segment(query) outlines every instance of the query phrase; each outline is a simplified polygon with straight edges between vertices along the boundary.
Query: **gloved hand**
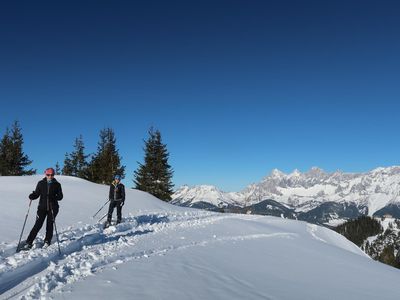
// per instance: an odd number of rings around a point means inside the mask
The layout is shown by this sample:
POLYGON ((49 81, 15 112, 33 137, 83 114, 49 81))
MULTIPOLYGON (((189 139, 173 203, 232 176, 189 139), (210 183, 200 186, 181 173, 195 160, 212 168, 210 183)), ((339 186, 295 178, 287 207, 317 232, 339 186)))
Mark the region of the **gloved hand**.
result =
POLYGON ((36 195, 34 190, 33 192, 32 190, 32 192, 29 196, 30 201, 31 200, 34 200, 36 195))

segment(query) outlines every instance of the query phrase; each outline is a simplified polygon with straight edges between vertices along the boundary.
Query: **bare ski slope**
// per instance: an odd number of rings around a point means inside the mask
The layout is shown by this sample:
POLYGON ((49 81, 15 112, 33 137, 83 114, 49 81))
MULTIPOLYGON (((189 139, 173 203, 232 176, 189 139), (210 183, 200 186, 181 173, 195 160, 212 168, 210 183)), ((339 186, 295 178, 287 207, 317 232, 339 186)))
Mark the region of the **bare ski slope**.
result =
MULTIPOLYGON (((46 249, 40 248, 44 233, 44 227, 39 234, 37 248, 15 254, 15 249, 29 202, 27 198, 41 176, 25 177, 0 177, 0 201, 2 209, 0 213, 0 299, 226 299, 400 299, 397 287, 400 277, 398 270, 371 260, 353 244, 334 232, 311 224, 271 217, 211 213, 172 206, 157 199, 146 193, 127 189, 127 200, 123 210, 124 222, 105 230, 91 216, 107 201, 108 187, 69 177, 57 176, 63 187, 65 197, 60 203, 60 212, 57 220, 62 256, 59 255, 55 236, 52 245, 46 249)), ((24 240, 33 225, 37 204, 36 200, 32 206, 24 235, 24 240)), ((99 217, 107 212, 105 207, 99 217)))

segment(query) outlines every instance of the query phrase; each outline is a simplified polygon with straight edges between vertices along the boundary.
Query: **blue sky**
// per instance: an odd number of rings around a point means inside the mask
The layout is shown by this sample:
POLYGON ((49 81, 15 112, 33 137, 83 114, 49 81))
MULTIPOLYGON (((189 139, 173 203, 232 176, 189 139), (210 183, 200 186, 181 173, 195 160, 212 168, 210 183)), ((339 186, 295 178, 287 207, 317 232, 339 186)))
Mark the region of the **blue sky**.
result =
POLYGON ((65 152, 71 152, 74 139, 82 133, 88 154, 96 151, 99 131, 105 127, 112 127, 116 133, 117 145, 127 167, 126 186, 132 186, 133 172, 143 157, 143 142, 150 126, 158 127, 169 150, 175 185, 213 184, 226 191, 237 191, 269 174, 274 167, 289 173, 296 168, 304 172, 314 166, 330 171, 362 172, 381 166, 398 165, 400 156, 399 128, 400 72, 400 4, 396 1, 59 1, 47 2, 16 1, 0 4, 0 133, 17 118, 22 127, 25 141, 24 150, 34 162, 33 166, 40 171, 58 161, 63 162, 65 152))

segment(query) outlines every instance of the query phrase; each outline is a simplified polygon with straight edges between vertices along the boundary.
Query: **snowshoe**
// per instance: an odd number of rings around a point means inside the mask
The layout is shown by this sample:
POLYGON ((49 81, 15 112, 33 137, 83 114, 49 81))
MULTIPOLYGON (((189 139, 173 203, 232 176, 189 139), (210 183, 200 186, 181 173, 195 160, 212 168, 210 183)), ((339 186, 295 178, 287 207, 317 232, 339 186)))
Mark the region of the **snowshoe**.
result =
POLYGON ((26 251, 30 250, 33 246, 33 244, 31 243, 27 243, 26 241, 22 243, 19 245, 19 249, 17 246, 17 251, 15 252, 26 251))
POLYGON ((106 221, 103 226, 103 230, 104 229, 108 228, 111 224, 111 222, 106 221))

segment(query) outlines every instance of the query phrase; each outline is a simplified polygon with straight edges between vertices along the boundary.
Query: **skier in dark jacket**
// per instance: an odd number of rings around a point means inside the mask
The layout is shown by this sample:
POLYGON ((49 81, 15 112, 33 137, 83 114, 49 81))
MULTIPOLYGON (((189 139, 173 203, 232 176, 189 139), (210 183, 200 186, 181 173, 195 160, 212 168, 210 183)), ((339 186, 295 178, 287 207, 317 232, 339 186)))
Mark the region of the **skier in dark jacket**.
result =
POLYGON ((114 180, 110 186, 109 194, 109 198, 110 202, 109 207, 107 218, 107 222, 105 223, 105 227, 107 227, 111 224, 112 216, 115 206, 117 209, 117 223, 118 225, 121 221, 122 217, 122 206, 124 205, 125 199, 125 189, 124 185, 120 182, 121 178, 121 176, 117 174, 114 178, 114 180))
POLYGON ((61 185, 54 177, 55 172, 53 168, 47 168, 45 172, 46 177, 39 181, 37 185, 35 190, 29 195, 29 199, 34 200, 40 197, 37 212, 36 221, 27 239, 25 248, 31 248, 34 240, 42 226, 46 217, 47 217, 45 243, 47 246, 51 244, 53 233, 53 224, 58 213, 59 209, 58 201, 63 200, 63 195, 61 185))

